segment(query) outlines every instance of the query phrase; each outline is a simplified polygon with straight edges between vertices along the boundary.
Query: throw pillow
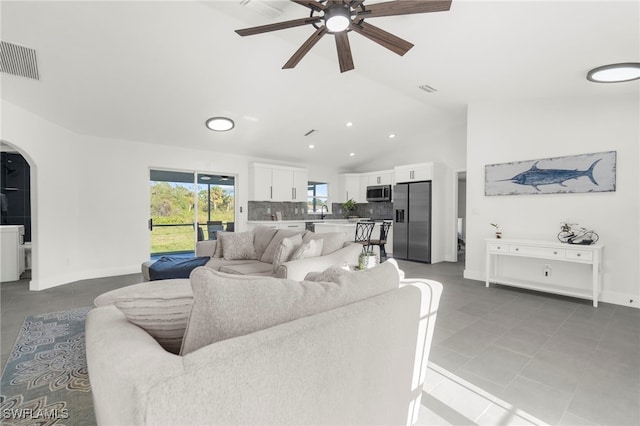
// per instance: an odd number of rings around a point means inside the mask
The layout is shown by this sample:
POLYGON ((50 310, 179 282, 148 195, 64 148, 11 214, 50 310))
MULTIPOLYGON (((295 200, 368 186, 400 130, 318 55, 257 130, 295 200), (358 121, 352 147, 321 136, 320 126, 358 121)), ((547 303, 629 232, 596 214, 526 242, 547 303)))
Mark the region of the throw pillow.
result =
POLYGON ((292 254, 302 245, 302 237, 299 233, 291 237, 283 238, 278 246, 275 251, 273 259, 273 271, 276 271, 281 264, 286 262, 290 259, 292 254))
POLYGON ((305 242, 316 239, 323 239, 323 245, 322 254, 323 256, 334 252, 342 248, 343 248, 345 242, 349 239, 347 233, 339 232, 315 233, 309 232, 304 236, 303 241, 305 242))
POLYGON ((185 334, 181 354, 185 355, 210 344, 223 340, 251 333, 300 318, 343 306, 398 288, 399 280, 396 268, 392 265, 383 264, 374 268, 339 278, 337 282, 325 282, 297 281, 267 277, 240 276, 221 273, 206 267, 196 268, 191 275, 191 283, 194 295, 193 306, 185 334))
POLYGON ((126 316, 128 321, 140 327, 150 335, 167 351, 175 354, 179 354, 192 305, 193 297, 186 294, 182 296, 168 297, 145 295, 117 296, 113 304, 126 316))
POLYGON ((267 226, 262 225, 258 225, 253 228, 254 236, 254 245, 256 253, 257 259, 262 258, 264 252, 278 230, 267 226))
MULTIPOLYGON (((259 260, 262 262, 272 264, 274 256, 276 249, 279 245, 283 238, 291 237, 291 236, 302 233, 298 230, 279 229, 274 236, 264 251, 263 255, 259 260)), ((303 236, 304 239, 304 233, 303 236)))
POLYGON ((320 256, 322 254, 323 246, 323 239, 314 239, 301 244, 293 254, 291 255, 290 260, 296 260, 305 258, 316 257, 320 256))
POLYGON ((222 246, 222 257, 226 260, 234 260, 257 259, 253 242, 254 238, 254 235, 252 231, 238 233, 234 232, 226 232, 218 235, 217 239, 219 244, 222 246))
POLYGON ((222 244, 220 239, 220 236, 226 232, 227 231, 217 231, 216 236, 216 245, 214 253, 212 257, 217 258, 222 258, 223 256, 223 249, 222 244))

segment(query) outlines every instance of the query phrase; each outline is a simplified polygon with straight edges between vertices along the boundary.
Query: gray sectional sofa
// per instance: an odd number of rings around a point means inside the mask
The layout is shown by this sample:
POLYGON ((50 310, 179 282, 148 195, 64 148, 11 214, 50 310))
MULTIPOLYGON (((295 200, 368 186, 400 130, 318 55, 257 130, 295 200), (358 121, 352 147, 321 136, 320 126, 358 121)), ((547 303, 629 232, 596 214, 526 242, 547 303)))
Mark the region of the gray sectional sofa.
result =
POLYGON ((189 279, 167 280, 139 284, 112 291, 99 297, 86 322, 87 359, 98 425, 227 425, 382 424, 412 425, 417 421, 430 347, 442 285, 430 280, 401 280, 394 262, 386 262, 370 270, 349 272, 335 266, 314 276, 314 281, 296 281, 271 277, 225 274, 206 267, 195 268, 189 279))
MULTIPOLYGON (((358 263, 358 257, 362 250, 362 246, 351 242, 348 234, 339 232, 323 233, 315 233, 308 231, 281 229, 274 229, 264 226, 258 226, 250 231, 237 233, 218 232, 218 239, 201 241, 196 244, 196 257, 211 257, 205 266, 214 270, 231 274, 259 276, 270 276, 298 280, 302 280, 308 272, 322 271, 333 265, 354 265, 358 263), (307 256, 302 255, 295 258, 297 254, 310 246, 320 250, 319 254, 307 252, 307 256)), ((149 270, 152 262, 145 262, 142 266, 142 271, 145 281, 151 281, 149 270)))

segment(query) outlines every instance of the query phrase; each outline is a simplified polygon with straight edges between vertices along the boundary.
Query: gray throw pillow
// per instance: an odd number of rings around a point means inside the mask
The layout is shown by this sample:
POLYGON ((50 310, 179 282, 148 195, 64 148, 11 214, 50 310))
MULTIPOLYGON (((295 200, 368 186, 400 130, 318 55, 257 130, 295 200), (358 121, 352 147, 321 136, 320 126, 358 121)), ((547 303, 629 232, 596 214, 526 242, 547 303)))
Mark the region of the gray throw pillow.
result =
POLYGON ((273 263, 273 271, 276 271, 281 264, 287 262, 300 246, 302 246, 302 237, 300 234, 296 234, 296 235, 282 239, 274 254, 273 263))
POLYGON ((336 282, 325 282, 297 281, 267 277, 240 276, 221 273, 205 267, 196 268, 191 275, 191 283, 194 297, 193 306, 185 334, 181 354, 185 355, 210 344, 223 340, 251 333, 300 318, 312 315, 349 304, 395 289, 399 287, 399 278, 397 270, 393 265, 382 264, 374 268, 340 277, 336 282))
MULTIPOLYGON (((272 264, 275 252, 281 241, 285 238, 290 237, 296 234, 300 234, 302 232, 298 230, 279 229, 274 236, 264 251, 263 255, 258 259, 262 262, 272 264)), ((303 237, 304 239, 304 232, 303 237)))
POLYGON ((217 238, 218 244, 222 246, 222 257, 226 260, 236 260, 257 259, 254 246, 254 235, 252 231, 238 233, 234 232, 226 232, 218 235, 217 238))

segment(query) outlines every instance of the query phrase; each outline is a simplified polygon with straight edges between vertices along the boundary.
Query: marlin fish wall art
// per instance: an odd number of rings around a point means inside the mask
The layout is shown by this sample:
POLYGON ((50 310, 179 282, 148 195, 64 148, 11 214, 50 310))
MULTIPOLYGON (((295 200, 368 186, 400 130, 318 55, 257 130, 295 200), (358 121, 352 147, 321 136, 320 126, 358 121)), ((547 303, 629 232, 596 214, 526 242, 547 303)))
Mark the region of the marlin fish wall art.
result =
POLYGON ((485 165, 485 195, 489 196, 494 195, 551 194, 558 193, 615 192, 616 180, 616 151, 605 152, 507 163, 485 165))

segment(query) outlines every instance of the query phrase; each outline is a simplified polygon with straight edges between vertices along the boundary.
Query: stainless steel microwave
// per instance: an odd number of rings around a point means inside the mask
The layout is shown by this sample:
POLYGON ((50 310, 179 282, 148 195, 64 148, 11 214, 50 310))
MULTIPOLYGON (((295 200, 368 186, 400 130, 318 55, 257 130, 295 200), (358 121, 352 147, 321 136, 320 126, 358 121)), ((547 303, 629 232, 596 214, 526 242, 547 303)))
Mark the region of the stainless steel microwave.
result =
POLYGON ((366 198, 368 202, 391 201, 391 185, 378 185, 376 186, 368 186, 366 192, 366 198))

